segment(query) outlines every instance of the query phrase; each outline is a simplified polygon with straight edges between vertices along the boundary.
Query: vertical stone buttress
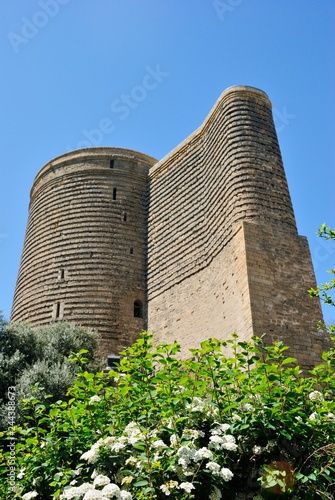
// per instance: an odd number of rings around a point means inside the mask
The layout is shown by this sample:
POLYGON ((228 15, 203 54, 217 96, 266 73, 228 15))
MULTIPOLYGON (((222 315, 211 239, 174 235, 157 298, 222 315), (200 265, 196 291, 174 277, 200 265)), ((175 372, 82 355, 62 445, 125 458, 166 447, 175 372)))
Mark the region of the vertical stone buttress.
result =
POLYGON ((322 317, 319 302, 308 298, 307 289, 316 284, 306 238, 298 235, 292 206, 272 116, 271 104, 266 94, 252 87, 236 86, 228 89, 222 94, 202 126, 166 157, 149 170, 150 190, 148 265, 149 326, 159 340, 171 341, 176 339, 181 343, 183 356, 188 356, 188 347, 196 347, 203 339, 211 337, 227 339, 234 330, 244 339, 267 332, 266 341, 281 340, 291 346, 290 355, 296 356, 301 366, 308 367, 320 361, 322 349, 327 348, 327 337, 317 330, 316 324, 322 317))
POLYGON ((33 324, 43 324, 60 319, 72 321, 98 330, 102 336, 102 353, 116 353, 134 341, 137 333, 146 327, 146 281, 147 189, 148 168, 154 164, 155 160, 143 154, 128 150, 104 147, 80 150, 65 154, 46 164, 36 177, 32 188, 28 223, 11 316, 11 321, 26 321, 33 324))

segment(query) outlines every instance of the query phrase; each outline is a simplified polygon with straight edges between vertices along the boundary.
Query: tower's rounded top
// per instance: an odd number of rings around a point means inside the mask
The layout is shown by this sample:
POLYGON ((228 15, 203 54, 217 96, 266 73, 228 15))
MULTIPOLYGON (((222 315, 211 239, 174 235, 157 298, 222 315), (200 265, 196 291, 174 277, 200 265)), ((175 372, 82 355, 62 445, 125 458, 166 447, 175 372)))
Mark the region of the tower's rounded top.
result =
POLYGON ((221 94, 205 119, 201 126, 162 159, 150 170, 153 173, 161 170, 163 164, 164 166, 168 160, 179 154, 179 153, 184 147, 188 147, 192 140, 204 133, 209 124, 215 119, 217 115, 228 102, 237 101, 250 98, 255 98, 267 105, 271 111, 272 106, 271 102, 267 94, 261 90, 251 86, 241 85, 235 85, 227 88, 221 94))
POLYGON ((245 95, 254 96, 264 100, 267 101, 270 106, 271 106, 271 102, 267 94, 263 91, 255 87, 244 85, 233 85, 224 90, 220 96, 217 102, 218 102, 225 98, 226 97, 234 95, 232 94, 237 94, 242 93, 245 95))
POLYGON ((58 156, 51 160, 42 167, 35 177, 31 191, 31 195, 37 186, 44 182, 44 179, 49 176, 50 173, 55 172, 74 163, 79 164, 88 161, 93 162, 101 160, 112 160, 117 159, 122 160, 135 161, 139 168, 149 168, 155 164, 158 161, 152 157, 137 151, 123 148, 109 147, 91 147, 70 151, 58 156))
POLYGON ((239 92, 239 91, 243 92, 245 91, 255 93, 266 97, 267 99, 268 97, 268 95, 262 90, 252 86, 244 85, 232 85, 223 91, 222 95, 232 92, 239 92))
POLYGON ((114 157, 143 160, 146 163, 153 164, 157 162, 157 159, 143 153, 134 150, 123 148, 111 147, 105 146, 107 147, 91 147, 73 150, 62 154, 54 158, 48 162, 42 167, 37 176, 46 168, 50 166, 56 166, 57 164, 65 162, 69 160, 78 160, 86 158, 98 159, 100 157, 104 157, 109 156, 114 157))

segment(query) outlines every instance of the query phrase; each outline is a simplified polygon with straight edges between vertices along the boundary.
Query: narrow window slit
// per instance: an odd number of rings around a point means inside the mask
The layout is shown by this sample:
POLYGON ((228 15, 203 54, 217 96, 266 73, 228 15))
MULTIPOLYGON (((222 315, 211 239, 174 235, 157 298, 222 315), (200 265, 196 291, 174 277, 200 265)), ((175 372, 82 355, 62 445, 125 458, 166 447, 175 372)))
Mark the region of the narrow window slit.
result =
POLYGON ((134 317, 141 318, 143 318, 143 306, 141 301, 137 300, 135 301, 134 302, 134 317))
POLYGON ((114 188, 113 191, 113 200, 116 200, 117 188, 114 188))
POLYGON ((59 318, 60 316, 60 302, 57 302, 56 307, 56 309, 55 318, 59 318))
POLYGON ((114 160, 110 160, 110 168, 113 169, 114 167, 114 160))

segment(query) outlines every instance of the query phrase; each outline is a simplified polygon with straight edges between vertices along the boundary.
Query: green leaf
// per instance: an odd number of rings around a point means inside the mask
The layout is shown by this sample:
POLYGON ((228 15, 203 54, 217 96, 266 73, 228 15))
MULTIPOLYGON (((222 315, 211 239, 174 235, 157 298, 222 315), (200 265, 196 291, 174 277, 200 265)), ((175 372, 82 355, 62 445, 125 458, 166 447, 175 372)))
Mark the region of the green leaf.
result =
POLYGON ((280 432, 280 434, 287 438, 289 440, 291 440, 292 436, 290 433, 289 433, 284 429, 283 428, 280 432))
POLYGON ((287 357, 289 358, 285 358, 282 362, 282 365, 291 363, 295 363, 297 360, 296 358, 292 357, 287 357))
POLYGON ((135 487, 139 487, 146 486, 148 485, 148 481, 146 480, 142 480, 138 481, 135 483, 134 484, 135 487))

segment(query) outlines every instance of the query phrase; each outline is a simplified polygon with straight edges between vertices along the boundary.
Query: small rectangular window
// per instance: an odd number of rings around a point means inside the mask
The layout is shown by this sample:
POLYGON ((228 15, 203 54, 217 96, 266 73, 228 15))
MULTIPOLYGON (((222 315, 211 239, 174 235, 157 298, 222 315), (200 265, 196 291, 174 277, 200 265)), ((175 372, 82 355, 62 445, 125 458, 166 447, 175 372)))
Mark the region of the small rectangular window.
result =
POLYGON ((141 301, 137 300, 134 303, 134 317, 141 318, 143 318, 143 306, 141 301))
POLYGON ((57 302, 56 307, 55 317, 57 320, 60 316, 60 302, 57 302))
POLYGON ((133 255, 133 247, 131 247, 130 250, 130 254, 133 255))
POLYGON ((58 320, 63 318, 64 308, 64 302, 63 302, 60 301, 53 304, 52 319, 54 320, 58 320))
POLYGON ((110 168, 113 169, 114 167, 114 160, 110 160, 110 168))
POLYGON ((115 201, 116 200, 117 188, 114 188, 113 191, 113 195, 112 199, 115 201))

